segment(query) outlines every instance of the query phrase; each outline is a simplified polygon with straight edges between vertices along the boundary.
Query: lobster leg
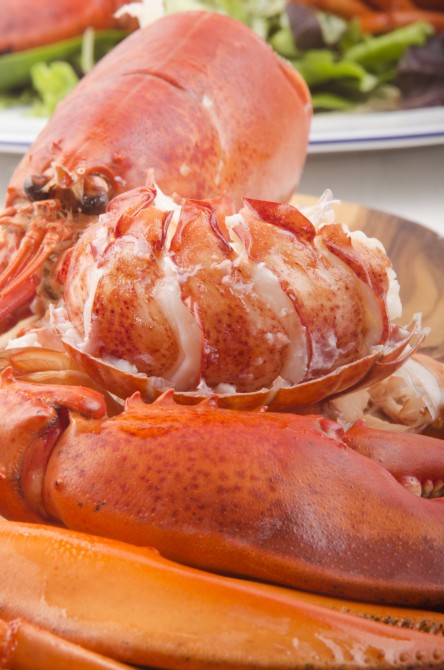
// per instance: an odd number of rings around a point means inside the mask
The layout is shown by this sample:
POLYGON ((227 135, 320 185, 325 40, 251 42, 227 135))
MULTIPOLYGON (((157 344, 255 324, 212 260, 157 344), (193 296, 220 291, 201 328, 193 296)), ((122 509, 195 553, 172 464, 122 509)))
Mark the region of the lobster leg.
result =
POLYGON ((28 622, 18 619, 7 622, 0 620, 0 667, 6 667, 10 670, 58 670, 62 667, 68 667, 72 670, 126 670, 130 670, 128 666, 102 656, 83 648, 28 622))
POLYGON ((0 277, 0 286, 3 296, 12 293, 21 283, 25 283, 33 274, 39 271, 41 267, 60 242, 63 236, 61 230, 53 229, 45 229, 48 223, 43 221, 33 221, 29 229, 21 242, 16 254, 11 260, 9 264, 0 277))
POLYGON ((34 295, 36 287, 40 280, 41 269, 44 263, 59 244, 63 235, 63 230, 52 227, 45 230, 47 222, 34 221, 23 238, 17 251, 10 263, 0 276, 0 324, 5 320, 9 319, 10 315, 29 303, 30 296, 34 295))
POLYGON ((7 284, 17 276, 22 267, 30 260, 33 259, 39 248, 45 235, 45 228, 41 221, 34 220, 22 239, 16 253, 10 259, 7 268, 0 274, 0 289, 4 289, 7 284))
POLYGON ((440 668, 444 658, 444 638, 371 621, 322 607, 314 597, 301 599, 298 593, 277 587, 223 577, 184 567, 166 560, 153 551, 66 530, 4 521, 0 526, 0 594, 2 610, 7 619, 18 616, 55 632, 88 648, 127 662, 164 668, 271 668, 328 668, 332 670, 363 667, 381 668, 440 668))
POLYGON ((39 282, 39 278, 35 275, 31 275, 26 281, 22 281, 15 288, 12 294, 6 295, 0 293, 0 333, 6 332, 10 328, 15 325, 17 318, 23 318, 29 314, 28 309, 36 293, 36 288, 39 282))

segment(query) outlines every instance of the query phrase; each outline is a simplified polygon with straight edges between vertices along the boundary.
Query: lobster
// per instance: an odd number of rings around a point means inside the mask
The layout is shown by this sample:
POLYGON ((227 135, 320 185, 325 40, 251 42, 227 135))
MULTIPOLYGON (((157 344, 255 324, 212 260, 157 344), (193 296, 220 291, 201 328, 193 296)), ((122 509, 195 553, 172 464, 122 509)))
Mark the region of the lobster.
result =
POLYGON ((416 496, 402 484, 412 478, 437 482, 444 480, 442 440, 403 433, 400 441, 386 433, 357 425, 345 432, 338 424, 321 416, 271 412, 233 411, 217 407, 217 397, 192 405, 177 405, 170 390, 151 404, 143 403, 138 392, 127 400, 123 413, 106 419, 103 393, 77 386, 37 384, 16 379, 9 366, 1 374, 1 401, 4 412, 0 513, 11 520, 56 523, 78 530, 158 549, 165 557, 197 568, 262 580, 337 597, 392 604, 439 608, 444 606, 444 530, 442 497, 428 499, 416 496))
MULTIPOLYGON (((5 216, 5 255, 11 252, 3 296, 10 314, 28 303, 47 253, 60 257, 56 271, 47 263, 54 298, 65 296, 50 312, 52 333, 45 320, 28 328, 4 350, 0 393, 4 416, 0 462, 0 513, 11 520, 0 525, 0 604, 5 623, 5 664, 29 663, 29 644, 73 658, 78 645, 122 662, 170 667, 394 667, 441 667, 443 656, 441 639, 379 623, 387 618, 412 628, 442 630, 442 615, 397 608, 402 606, 437 608, 443 607, 442 441, 408 434, 402 441, 358 424, 347 429, 309 409, 315 404, 385 381, 410 358, 426 334, 417 317, 407 328, 395 324, 400 307, 393 270, 381 246, 332 222, 323 207, 318 225, 293 207, 257 199, 271 189, 287 196, 292 182, 287 173, 269 177, 275 162, 285 160, 284 141, 274 143, 259 169, 260 154, 231 149, 233 160, 221 186, 222 166, 211 172, 212 153, 199 145, 201 174, 189 177, 183 155, 172 163, 167 144, 158 149, 159 166, 137 146, 118 145, 118 162, 111 145, 85 144, 93 159, 63 157, 69 115, 66 111, 63 141, 54 143, 58 126, 54 120, 49 140, 41 137, 12 180, 5 216), (412 480, 432 483, 433 500, 413 495, 412 480), (13 578, 20 563, 23 574, 19 584, 13 578), (79 610, 78 605, 87 592, 92 599, 79 610), (146 173, 152 166, 160 189, 146 173), (30 260, 43 239, 43 253, 30 260), (136 546, 152 545, 163 555, 136 546), (115 179, 113 170, 116 162, 123 167, 115 179), (212 199, 222 190, 231 198, 212 199)), ((183 63, 170 51, 181 25, 210 48, 207 29, 226 18, 194 13, 191 29, 189 15, 173 15, 149 29, 161 63, 168 52, 170 77, 153 77, 170 90, 183 63)), ((301 85, 273 55, 287 106, 291 95, 299 115, 293 138, 297 148, 311 113, 301 85)), ((193 100, 203 98, 206 75, 193 80, 193 100)), ((70 103, 72 114, 84 123, 95 116, 70 103)), ((107 662, 88 655, 91 668, 107 662)), ((221 119, 233 114, 221 104, 221 119)), ((236 137, 250 136, 243 125, 236 137)))
MULTIPOLYGON (((207 666, 258 667, 259 659, 250 650, 269 646, 261 661, 265 667, 305 667, 316 659, 317 667, 372 666, 441 667, 441 640, 419 633, 353 618, 357 615, 441 630, 441 616, 415 609, 444 607, 442 483, 444 479, 442 441, 431 437, 383 432, 357 424, 346 430, 325 416, 267 411, 259 402, 265 398, 278 409, 307 409, 307 403, 382 379, 409 358, 425 334, 417 323, 411 333, 391 322, 399 308, 393 271, 381 247, 359 235, 352 237, 322 209, 316 225, 292 206, 247 199, 239 213, 225 217, 209 201, 186 200, 180 205, 160 194, 154 185, 129 191, 114 199, 96 225, 88 228, 65 262, 65 304, 51 311, 67 352, 21 347, 18 338, 2 354, 0 399, 3 409, 0 492, 0 514, 31 527, 7 523, 2 529, 16 540, 2 543, 1 612, 16 631, 31 624, 44 639, 47 632, 123 662, 174 668, 207 666), (206 361, 216 345, 209 327, 211 312, 202 295, 214 285, 236 289, 215 303, 221 321, 230 310, 231 294, 252 298, 251 275, 259 266, 273 288, 274 313, 290 319, 270 275, 278 273, 280 257, 288 267, 280 284, 305 323, 304 375, 322 375, 287 387, 240 391, 218 381, 219 398, 210 387, 206 361), (117 355, 104 351, 105 333, 113 338, 112 326, 139 320, 127 309, 141 304, 105 291, 126 285, 119 275, 132 266, 132 284, 144 276, 148 299, 156 298, 163 309, 169 304, 151 284, 164 281, 160 271, 174 263, 182 269, 183 308, 174 298, 168 318, 186 307, 205 335, 198 369, 204 380, 195 391, 164 389, 165 380, 127 371, 117 355), (350 353, 335 321, 323 323, 331 333, 318 329, 309 304, 300 306, 290 275, 303 264, 291 255, 296 249, 304 261, 306 297, 311 280, 329 313, 327 296, 343 291, 357 320, 352 335, 357 360, 342 359, 350 353), (79 593, 98 583, 97 568, 115 587, 91 592, 99 623, 79 615, 74 594, 55 582, 53 591, 37 592, 33 585, 51 583, 55 573, 79 593), (247 582, 247 589, 260 589, 245 614, 244 586, 241 614, 248 648, 238 642, 239 623, 219 610, 228 601, 233 614, 232 585, 238 590, 241 577, 275 584, 279 587, 247 582), (277 606, 277 616, 294 619, 299 636, 277 638, 278 623, 267 619, 264 642, 260 642, 256 612, 270 611, 271 590, 289 588, 277 606), (131 545, 154 546, 165 559, 149 551, 150 566, 156 560, 155 591, 163 584, 153 615, 147 610, 153 579, 145 589, 139 558, 146 550, 131 545), (139 595, 137 610, 147 627, 120 621, 127 618, 128 580, 139 595), (17 588, 3 564, 17 570, 17 556, 22 556, 33 581, 17 588), (153 393, 147 405, 136 390, 121 409, 118 399, 135 380, 153 393), (192 568, 203 583, 170 581, 171 575, 192 568), (367 647, 362 662, 350 651, 370 636, 378 651, 367 647), (208 580, 221 584, 209 614, 208 580), (106 325, 109 304, 125 309, 106 325), (187 253, 190 240, 196 239, 199 264, 187 253), (342 343, 333 356, 324 343, 334 337, 342 343), (48 523, 89 534, 81 539, 65 530, 45 527, 48 523), (123 547, 112 543, 124 541, 124 567, 113 566, 123 547), (195 632, 209 642, 211 651, 193 642, 195 632), (61 615, 40 603, 60 601, 61 615), (171 628, 172 610, 181 612, 178 628, 171 628), (256 255, 258 240, 273 259, 256 255), (215 648, 214 636, 222 630, 229 632, 215 648), (114 590, 120 573, 126 596, 114 590), (184 604, 196 601, 197 595, 198 618, 184 604), (322 649, 326 624, 332 635, 322 649), (370 322, 362 305, 372 304, 370 322), (218 268, 225 271, 217 282, 213 277, 218 268), (78 570, 86 579, 79 591, 78 570), (105 593, 116 597, 111 609, 105 593), (298 615, 287 610, 291 598, 298 615), (73 559, 79 553, 92 561, 73 559), (119 263, 114 266, 115 244, 119 263), (232 272, 234 281, 222 280, 232 272), (329 292, 328 272, 334 288, 329 292), (308 635, 301 639, 301 625, 308 635)), ((151 331, 163 323, 154 303, 142 311, 157 315, 151 331)), ((275 355, 268 329, 263 329, 270 361, 275 355)), ((33 327, 22 337, 39 339, 44 336, 33 327)), ((75 653, 61 641, 60 654, 75 653)), ((238 333, 250 338, 241 319, 238 333)), ((226 373, 222 347, 218 359, 226 373)), ((31 627, 29 645, 38 635, 31 627)))
MULTIPOLYGON (((325 203, 309 218, 290 205, 247 199, 238 213, 222 216, 217 202, 169 199, 153 184, 118 195, 66 256, 64 267, 64 303, 53 309, 52 319, 66 352, 21 346, 19 337, 3 352, 0 397, 4 413, 0 489, 0 514, 11 520, 37 524, 29 533, 45 549, 61 531, 44 531, 38 524, 51 524, 136 545, 155 547, 167 559, 204 571, 271 583, 290 588, 299 609, 309 593, 333 597, 333 610, 356 611, 341 598, 376 603, 356 606, 362 617, 386 603, 389 620, 409 620, 410 614, 395 614, 397 606, 440 609, 444 604, 442 483, 444 479, 442 441, 431 437, 375 431, 358 423, 346 430, 326 416, 265 411, 264 400, 274 409, 310 410, 311 405, 376 382, 383 385, 412 355, 426 333, 417 321, 410 330, 394 324, 400 308, 393 268, 380 245, 332 221, 325 203), (245 341, 233 367, 226 353, 235 333, 245 341), (148 315, 151 319, 134 339, 126 324, 137 324, 148 315), (177 365, 168 331, 182 336, 177 365), (186 332, 199 336, 196 346, 185 348, 186 332), (322 301, 326 317, 321 323, 315 309, 322 301), (231 313, 236 317, 237 331, 227 327, 231 313), (182 327, 167 329, 174 319, 182 319, 182 327), (160 363, 176 375, 161 376, 160 363), (117 398, 129 395, 123 411, 117 398), (349 341, 340 327, 346 319, 349 341), (250 333, 249 313, 257 327, 250 333), (344 311, 340 320, 327 317, 344 311), (229 377, 241 369, 244 377, 229 377), (296 286, 303 280, 303 297, 296 286)), ((29 622, 119 661, 183 668, 184 662, 173 654, 192 655, 194 668, 210 662, 195 647, 183 649, 183 629, 173 632, 162 650, 141 650, 126 627, 126 652, 114 647, 102 626, 92 640, 90 620, 81 625, 75 613, 76 631, 49 618, 17 590, 15 598, 4 595, 2 611, 8 620, 29 622)), ((437 667, 441 661, 439 646, 420 636, 415 660, 406 655, 395 662, 420 668, 432 662, 425 651, 431 643, 437 667)), ((225 643, 214 663, 258 667, 243 654, 235 661, 225 643)), ((323 626, 310 610, 303 610, 312 640, 323 636, 323 626)), ((290 667, 311 663, 313 655, 304 644, 300 657, 288 656, 290 667)), ((22 336, 35 344, 49 334, 34 327, 22 336)), ((338 632, 337 642, 341 663, 349 648, 338 632)), ((335 618, 329 606, 320 618, 331 627, 335 618)), ((383 651, 373 667, 391 667, 383 651)), ((36 560, 48 579, 48 564, 38 552, 36 560)), ((263 663, 274 668, 284 661, 268 656, 263 663)), ((97 556, 102 573, 108 549, 97 556)), ((397 633, 386 629, 385 633, 394 645, 397 633)), ((66 611, 72 596, 61 596, 66 611)), ((196 590, 185 585, 180 597, 196 590)), ((96 595, 102 612, 109 606, 96 595)), ((144 640, 157 637, 149 627, 144 640)), ((330 656, 323 665, 335 667, 330 656)), ((11 563, 17 550, 12 544, 11 563)))
POLYGON ((3 232, 0 259, 0 322, 4 332, 27 314, 38 289, 38 298, 32 308, 43 313, 50 299, 58 299, 64 288, 56 280, 55 264, 60 257, 98 217, 113 196, 146 183, 151 170, 164 192, 190 197, 208 198, 224 194, 239 204, 241 195, 286 200, 296 188, 305 158, 311 114, 310 94, 301 77, 248 28, 228 17, 209 12, 186 12, 169 15, 130 35, 98 63, 59 107, 13 174, 0 220, 3 232))
POLYGON ((444 6, 441 0, 418 1, 406 0, 371 0, 367 1, 361 0, 291 0, 292 3, 312 6, 317 9, 338 15, 348 20, 355 19, 363 32, 373 34, 385 33, 418 21, 424 21, 430 23, 436 31, 444 32, 444 6))
POLYGON ((118 661, 165 668, 289 668, 294 669, 311 668, 441 668, 444 659, 443 614, 334 600, 273 586, 211 574, 183 566, 163 558, 155 551, 67 530, 21 523, 1 522, 0 527, 0 587, 2 615, 6 620, 0 627, 0 662, 13 670, 53 670, 57 668, 117 670, 124 667, 118 661))
POLYGON ((114 19, 113 14, 125 4, 125 0, 89 0, 85 2, 73 2, 73 0, 60 0, 56 3, 52 2, 39 2, 37 16, 35 16, 36 5, 32 0, 3 0, 0 22, 0 54, 21 51, 53 43, 81 35, 89 27, 98 30, 120 27, 129 27, 127 19, 114 19))

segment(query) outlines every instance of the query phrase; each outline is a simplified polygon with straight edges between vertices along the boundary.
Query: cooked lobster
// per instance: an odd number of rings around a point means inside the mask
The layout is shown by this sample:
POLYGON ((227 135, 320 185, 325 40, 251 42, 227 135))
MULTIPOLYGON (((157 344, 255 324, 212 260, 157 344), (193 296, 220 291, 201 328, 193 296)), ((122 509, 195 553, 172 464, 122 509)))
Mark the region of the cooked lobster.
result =
MULTIPOLYGON (((377 464, 389 450, 377 431, 368 433, 378 456, 355 454, 366 441, 366 431, 355 427, 344 434, 339 425, 321 417, 232 412, 212 406, 217 403, 240 410, 267 404, 270 408, 307 410, 307 405, 387 377, 408 359, 425 334, 418 323, 409 331, 392 322, 400 313, 398 287, 389 261, 381 245, 329 220, 329 211, 319 211, 317 226, 291 205, 248 199, 237 215, 221 216, 209 201, 187 200, 180 206, 152 186, 136 188, 115 198, 96 224, 88 228, 66 260, 64 304, 54 311, 54 323, 68 352, 96 383, 96 390, 67 385, 36 385, 13 377, 13 368, 3 370, 4 408, 8 408, 3 461, 6 476, 0 486, 0 514, 19 520, 54 520, 70 527, 154 546, 173 559, 217 571, 233 572, 331 594, 379 601, 440 606, 443 598, 440 551, 444 542, 441 501, 424 501, 413 496, 387 470, 403 482, 432 480, 437 486, 444 476, 442 443, 422 437, 429 460, 422 464, 416 453, 417 436, 413 436, 386 469, 377 464), (160 402, 149 408, 134 396, 114 418, 105 419, 105 397, 100 388, 123 398, 138 390, 150 401, 170 387, 160 402), (424 546, 418 559, 406 568, 404 554, 424 546), (321 492, 329 499, 336 495, 336 507, 327 515, 321 492), (384 562, 379 561, 383 541, 390 547, 384 562), (174 401, 198 403, 195 407, 179 407, 174 401)), ((5 362, 19 368, 35 351, 4 352, 5 362)))
MULTIPOLYGON (((54 310, 54 323, 71 353, 20 348, 20 337, 4 350, 0 397, 5 416, 2 430, 0 513, 10 519, 45 522, 156 548, 168 559, 217 573, 228 573, 338 597, 388 603, 387 620, 408 621, 426 616, 432 630, 440 630, 440 616, 396 612, 396 604, 441 609, 444 604, 442 483, 444 479, 442 440, 372 430, 359 424, 345 430, 326 417, 261 411, 260 403, 265 397, 279 409, 297 407, 385 377, 408 359, 424 334, 418 323, 411 333, 392 323, 399 311, 394 274, 382 248, 331 221, 322 206, 317 227, 294 207, 248 199, 239 213, 225 217, 210 201, 187 200, 179 204, 159 193, 153 184, 115 197, 95 226, 90 227, 65 259, 65 305, 54 310), (223 362, 230 339, 213 337, 209 323, 225 323, 233 298, 256 296, 256 313, 281 315, 281 329, 292 305, 304 327, 290 350, 296 355, 296 341, 303 351, 295 357, 313 379, 262 391, 230 388, 217 381, 224 396, 212 395, 206 370, 236 370, 223 362), (196 392, 170 389, 150 406, 137 393, 127 400, 123 413, 115 397, 138 382, 155 397, 168 383, 158 377, 131 373, 128 353, 135 344, 127 328, 121 342, 129 342, 124 353, 104 348, 106 336, 118 343, 124 325, 154 314, 145 331, 152 331, 157 348, 149 342, 134 361, 148 362, 169 342, 154 331, 175 315, 197 318, 201 358, 197 367, 191 357, 181 359, 182 371, 198 369, 203 378, 196 392), (332 299, 338 311, 337 293, 351 296, 344 300, 348 323, 354 318, 353 345, 358 359, 342 359, 350 350, 339 324, 327 318, 320 328, 308 301, 304 304, 291 275, 302 268, 306 298, 310 288, 326 309, 332 299), (274 287, 272 307, 260 309, 258 272, 274 287), (131 285, 147 286, 148 307, 132 299, 131 285), (218 408, 217 402, 236 408, 259 406, 258 412, 218 408), (333 355, 324 343, 334 338, 342 344, 333 355), (170 300, 162 271, 169 267, 170 300), (256 255, 258 241, 267 254, 256 255), (182 274, 175 284, 172 267, 182 274)), ((140 619, 147 621, 141 647, 128 622, 121 632, 130 643, 122 646, 111 631, 126 614, 118 594, 110 614, 111 624, 101 625, 103 612, 111 610, 102 592, 94 625, 71 609, 73 594, 54 586, 65 614, 63 626, 57 613, 45 611, 14 586, 6 569, 0 590, 6 619, 23 619, 93 650, 132 663, 154 663, 161 667, 184 668, 183 654, 192 656, 192 667, 206 667, 209 651, 193 644, 189 623, 212 641, 208 612, 196 619, 185 605, 199 588, 186 576, 172 603, 170 574, 185 570, 153 555, 157 564, 155 582, 164 584, 158 597, 169 621, 179 597, 181 618, 175 630, 147 613, 143 578, 137 562, 134 588, 141 596, 140 619)), ((442 652, 439 641, 412 631, 400 635, 412 651, 403 655, 398 629, 379 626, 370 632, 368 622, 338 620, 324 607, 378 617, 371 607, 286 593, 297 609, 293 616, 280 599, 276 615, 306 622, 307 638, 291 636, 301 642, 290 652, 283 640, 278 649, 270 643, 265 665, 280 668, 283 646, 289 667, 306 667, 318 653, 319 667, 360 667, 349 646, 370 633, 377 649, 372 667, 440 667, 442 652), (333 625, 325 659, 316 644, 333 625)), ((24 556, 28 566, 35 551, 33 574, 40 583, 52 583, 47 548, 60 542, 67 548, 67 575, 77 568, 71 552, 85 550, 85 540, 37 527, 4 526, 16 538, 5 545, 1 564, 17 566, 16 554, 24 556)), ((212 663, 216 666, 258 667, 229 627, 228 643, 213 647, 212 663)), ((109 574, 115 585, 114 553, 122 548, 105 542, 82 573, 95 584, 94 569, 109 574)), ((211 616, 215 628, 226 630, 232 620, 219 612, 233 586, 222 580, 211 616)), ((273 345, 283 338, 267 337, 271 329, 263 329, 264 358, 277 357, 273 345)), ((248 612, 261 612, 271 605, 260 588, 248 612)), ((133 567, 129 553, 138 550, 126 548, 122 578, 126 589, 133 567)), ((260 346, 239 318, 235 335, 260 346)), ((34 344, 49 334, 31 328, 23 337, 34 344)), ((267 621, 264 644, 276 638, 276 625, 267 621)), ((246 631, 257 627, 257 617, 241 616, 246 631)), ((250 634, 255 649, 262 649, 257 631, 250 634)))
POLYGON ((57 42, 80 35, 89 27, 98 30, 117 27, 127 27, 128 23, 127 19, 115 19, 113 15, 119 8, 125 4, 125 0, 63 0, 39 2, 37 8, 34 0, 2 0, 0 18, 0 54, 14 51, 21 51, 57 42))
MULTIPOLYGON (((64 288, 64 301, 51 310, 52 332, 46 320, 23 330, 4 352, 0 391, 3 413, 0 461, 0 514, 35 525, 5 522, 0 525, 0 610, 5 620, 1 662, 10 667, 35 668, 35 651, 40 648, 45 668, 69 661, 70 667, 117 668, 116 662, 94 657, 97 652, 122 662, 166 667, 417 668, 442 667, 444 650, 441 638, 403 627, 442 634, 443 616, 417 610, 399 610, 397 604, 442 608, 444 603, 442 482, 444 478, 441 440, 372 430, 359 423, 346 429, 311 409, 377 382, 383 384, 410 358, 426 334, 418 318, 405 329, 394 322, 400 314, 394 273, 382 247, 332 221, 324 206, 310 220, 294 207, 257 199, 288 195, 301 168, 310 111, 305 87, 267 50, 260 81, 278 81, 277 95, 264 106, 259 81, 234 120, 225 93, 243 80, 234 63, 231 82, 218 88, 228 69, 207 57, 216 43, 227 46, 222 26, 239 35, 238 49, 247 49, 253 77, 256 38, 226 18, 210 15, 174 15, 149 29, 157 61, 146 78, 130 73, 122 82, 138 81, 141 96, 148 77, 159 100, 185 99, 196 118, 210 118, 217 108, 226 145, 201 141, 192 164, 184 134, 179 147, 165 133, 152 155, 139 138, 142 127, 152 134, 168 112, 165 128, 179 119, 163 106, 125 129, 121 146, 114 127, 109 143, 98 144, 111 109, 137 111, 124 100, 116 109, 114 71, 104 112, 65 103, 13 178, 5 216, 5 256, 12 251, 3 279, 3 314, 16 313, 31 298, 43 264, 56 298, 64 288), (255 138, 245 111, 276 104, 282 91, 280 125, 259 120, 255 138), (69 143, 67 128, 74 117, 81 122, 85 156, 69 143), (204 573, 202 569, 287 585, 290 589, 204 573), (228 151, 227 168, 211 159, 214 148, 228 151), (54 273, 44 259, 67 249, 54 273), (165 558, 143 548, 121 544, 117 539, 155 547, 165 558), (197 51, 209 69, 197 76, 197 51), (163 190, 178 196, 166 197, 147 173, 149 167, 163 190), (274 410, 296 409, 307 416, 265 410, 265 404, 274 410), (206 76, 218 74, 209 98, 206 76), (117 540, 72 533, 76 529, 117 540), (180 167, 202 166, 198 175, 180 167), (183 41, 170 53, 181 29, 183 41), (230 197, 214 199, 220 188, 230 197), (395 621, 395 626, 364 620, 395 621), (74 642, 92 651, 82 654, 74 642)), ((114 70, 125 69, 126 42, 114 54, 114 70)), ((197 135, 194 117, 187 127, 197 135)), ((139 45, 140 32, 129 39, 139 45)), ((211 123, 203 128, 213 138, 211 123)))
POLYGON ((444 476, 443 441, 418 435, 387 436, 387 432, 356 426, 345 432, 337 423, 319 416, 303 416, 285 413, 235 411, 218 408, 216 397, 192 406, 176 404, 170 391, 148 406, 136 395, 127 401, 123 412, 106 420, 104 396, 96 391, 80 387, 35 384, 16 379, 8 367, 1 374, 1 401, 4 412, 0 513, 7 518, 24 521, 61 523, 70 528, 156 548, 167 558, 208 570, 250 577, 340 597, 414 606, 444 607, 444 517, 442 497, 427 499, 416 496, 402 484, 412 478, 442 483, 444 476))
POLYGON ((43 274, 39 294, 45 301, 59 296, 63 289, 55 279, 54 265, 61 252, 73 244, 85 227, 94 222, 113 196, 145 183, 150 170, 166 193, 178 192, 181 196, 206 198, 224 194, 239 204, 241 196, 287 199, 296 187, 305 160, 311 111, 308 89, 299 75, 246 26, 217 13, 189 12, 170 15, 131 35, 102 60, 59 107, 14 173, 7 192, 6 207, 0 218, 3 228, 0 262, 0 322, 5 330, 21 317, 33 299, 43 274))

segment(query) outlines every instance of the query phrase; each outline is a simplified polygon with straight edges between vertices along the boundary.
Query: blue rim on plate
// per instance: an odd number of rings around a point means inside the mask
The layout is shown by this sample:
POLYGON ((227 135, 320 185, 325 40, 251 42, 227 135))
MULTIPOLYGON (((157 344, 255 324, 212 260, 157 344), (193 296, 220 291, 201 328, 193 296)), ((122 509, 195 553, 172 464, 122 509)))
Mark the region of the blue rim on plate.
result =
POLYGON ((423 109, 387 112, 352 114, 348 113, 320 114, 314 117, 311 130, 309 152, 314 153, 399 148, 405 147, 444 144, 444 106, 423 109))
MULTIPOLYGON (((309 150, 310 154, 396 148, 444 144, 444 106, 425 109, 357 114, 343 113, 319 114, 314 117, 310 135, 309 150)), ((33 117, 26 108, 13 108, 0 111, 0 153, 25 153, 38 133, 46 123, 46 119, 33 117)))

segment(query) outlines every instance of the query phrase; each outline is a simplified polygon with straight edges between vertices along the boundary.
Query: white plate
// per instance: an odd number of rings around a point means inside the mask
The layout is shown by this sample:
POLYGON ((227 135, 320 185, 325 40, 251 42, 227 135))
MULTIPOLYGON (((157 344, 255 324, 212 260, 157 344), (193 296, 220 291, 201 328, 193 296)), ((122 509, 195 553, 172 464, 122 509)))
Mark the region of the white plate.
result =
MULTIPOLYGON (((444 144, 444 106, 425 109, 365 114, 333 113, 316 115, 313 120, 310 138, 309 153, 340 152, 444 144)), ((26 108, 13 108, 0 111, 0 152, 22 154, 26 152, 33 140, 47 121, 43 118, 32 117, 26 108)))
POLYGON ((31 116, 28 108, 17 107, 0 110, 0 152, 7 153, 24 154, 37 135, 47 122, 46 118, 31 116))
POLYGON ((340 113, 320 114, 314 117, 311 130, 309 152, 314 153, 356 151, 379 149, 385 149, 444 144, 444 106, 412 110, 359 114, 340 113))

